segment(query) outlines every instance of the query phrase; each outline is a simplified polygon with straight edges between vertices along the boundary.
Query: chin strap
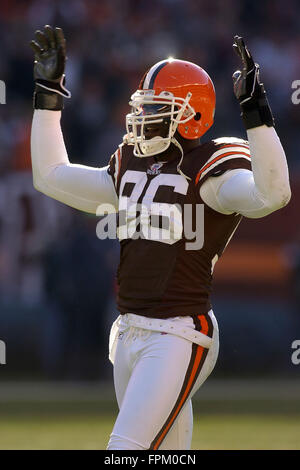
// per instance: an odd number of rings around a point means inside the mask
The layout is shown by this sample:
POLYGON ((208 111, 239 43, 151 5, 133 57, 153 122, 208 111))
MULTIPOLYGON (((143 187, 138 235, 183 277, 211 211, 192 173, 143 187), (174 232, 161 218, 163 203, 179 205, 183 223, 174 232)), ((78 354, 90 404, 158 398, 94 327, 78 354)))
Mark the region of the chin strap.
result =
POLYGON ((182 163, 184 155, 184 153, 182 147, 175 137, 174 136, 171 140, 171 144, 172 143, 179 149, 181 153, 181 157, 179 162, 177 166, 177 169, 178 173, 188 180, 192 181, 191 180, 191 178, 185 175, 182 171, 180 167, 182 163))

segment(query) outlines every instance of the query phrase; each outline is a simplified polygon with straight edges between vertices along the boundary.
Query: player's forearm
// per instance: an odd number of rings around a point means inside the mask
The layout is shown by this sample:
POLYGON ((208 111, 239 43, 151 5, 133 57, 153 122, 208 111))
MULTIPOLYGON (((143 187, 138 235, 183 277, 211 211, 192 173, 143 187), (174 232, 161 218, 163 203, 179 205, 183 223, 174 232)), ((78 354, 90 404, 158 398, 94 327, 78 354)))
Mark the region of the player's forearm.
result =
POLYGON ((31 140, 31 153, 32 159, 33 181, 35 188, 45 194, 70 206, 80 210, 92 213, 96 213, 97 209, 100 204, 110 204, 114 207, 117 208, 117 198, 111 177, 107 173, 107 167, 101 168, 94 168, 81 165, 71 164, 68 158, 60 125, 60 111, 39 110, 35 110, 33 118, 31 140))
POLYGON ((34 186, 39 190, 47 181, 52 172, 60 165, 69 165, 69 161, 60 125, 61 111, 35 110, 33 116, 31 135, 31 150, 32 166, 34 186))
POLYGON ((274 127, 269 127, 265 125, 259 127, 248 129, 247 133, 250 149, 251 159, 251 163, 255 185, 255 189, 259 196, 270 209, 275 210, 285 206, 289 202, 291 195, 288 167, 284 150, 274 127))

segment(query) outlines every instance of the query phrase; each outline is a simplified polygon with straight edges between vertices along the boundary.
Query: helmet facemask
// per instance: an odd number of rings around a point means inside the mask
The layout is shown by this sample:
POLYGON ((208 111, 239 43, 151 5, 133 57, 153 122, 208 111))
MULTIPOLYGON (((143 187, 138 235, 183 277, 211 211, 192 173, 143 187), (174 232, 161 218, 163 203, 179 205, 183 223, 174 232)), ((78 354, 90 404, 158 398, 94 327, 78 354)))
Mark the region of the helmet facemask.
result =
POLYGON ((134 145, 134 155, 138 157, 146 157, 156 155, 163 152, 169 148, 178 125, 187 122, 196 115, 195 110, 190 106, 189 101, 192 95, 191 93, 187 93, 185 99, 176 97, 172 93, 165 91, 161 92, 160 95, 155 95, 155 90, 138 90, 132 95, 130 103, 133 111, 126 116, 127 142, 134 145), (147 137, 148 131, 152 129, 159 130, 159 134, 151 138, 147 137))

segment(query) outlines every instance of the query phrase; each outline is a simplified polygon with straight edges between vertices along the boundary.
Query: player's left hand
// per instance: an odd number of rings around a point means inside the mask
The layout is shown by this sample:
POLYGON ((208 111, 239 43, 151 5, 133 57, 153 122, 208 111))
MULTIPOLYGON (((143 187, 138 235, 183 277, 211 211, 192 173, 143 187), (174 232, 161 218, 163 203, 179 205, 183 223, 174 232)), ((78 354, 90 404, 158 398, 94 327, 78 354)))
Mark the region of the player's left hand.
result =
POLYGON ((255 63, 250 52, 244 42, 242 37, 236 35, 234 38, 233 48, 241 60, 242 64, 242 70, 236 70, 233 75, 234 93, 240 104, 242 104, 247 101, 254 97, 259 95, 260 91, 260 86, 264 86, 259 81, 259 65, 255 63))
POLYGON ((274 122, 271 110, 267 98, 264 86, 260 81, 259 74, 259 65, 255 63, 249 50, 245 44, 243 38, 236 35, 234 38, 233 48, 237 54, 241 61, 241 70, 236 70, 232 76, 234 93, 240 105, 242 112, 241 116, 242 116, 246 129, 258 127, 264 124, 270 127, 274 126, 274 122))

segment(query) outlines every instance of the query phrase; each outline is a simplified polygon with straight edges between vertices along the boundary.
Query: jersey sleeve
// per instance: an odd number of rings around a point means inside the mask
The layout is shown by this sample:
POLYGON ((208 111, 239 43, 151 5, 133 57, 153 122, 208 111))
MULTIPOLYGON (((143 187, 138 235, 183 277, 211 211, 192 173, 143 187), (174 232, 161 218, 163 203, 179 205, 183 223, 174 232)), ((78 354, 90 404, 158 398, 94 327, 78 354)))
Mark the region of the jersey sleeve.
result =
POLYGON ((275 130, 266 126, 262 126, 247 131, 251 156, 246 141, 235 142, 231 149, 227 143, 222 142, 221 148, 213 152, 210 157, 197 173, 198 184, 202 183, 200 187, 200 196, 205 203, 216 211, 227 214, 237 213, 250 218, 258 218, 263 217, 283 207, 289 202, 291 195, 286 156, 275 130), (210 178, 207 176, 215 176, 210 178))
POLYGON ((212 141, 211 147, 211 151, 209 152, 209 156, 205 163, 201 166, 196 175, 195 184, 200 187, 210 176, 214 177, 219 176, 229 170, 238 169, 246 169, 251 170, 251 157, 248 142, 244 140, 235 138, 221 138, 212 141))

